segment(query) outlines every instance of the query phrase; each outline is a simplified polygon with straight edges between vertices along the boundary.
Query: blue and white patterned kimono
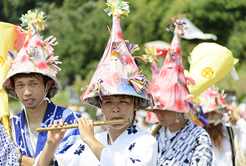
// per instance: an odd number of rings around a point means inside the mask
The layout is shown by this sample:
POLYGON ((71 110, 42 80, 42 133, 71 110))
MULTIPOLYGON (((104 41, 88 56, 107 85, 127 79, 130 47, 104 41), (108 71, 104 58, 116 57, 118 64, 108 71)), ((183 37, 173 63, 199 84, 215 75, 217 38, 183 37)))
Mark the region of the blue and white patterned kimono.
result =
MULTIPOLYGON (((155 137, 158 142, 158 166, 195 166, 208 166, 212 165, 212 148, 210 138, 207 132, 201 127, 196 125, 189 120, 172 138, 168 140, 166 132, 167 128, 162 126, 155 135, 155 137)), ((155 126, 152 126, 151 129, 155 129, 155 126)))
MULTIPOLYGON (((43 149, 45 145, 47 138, 47 131, 45 132, 40 132, 37 139, 36 149, 35 153, 33 153, 28 129, 25 123, 24 116, 25 118, 24 110, 22 110, 22 112, 11 118, 12 135, 15 143, 18 147, 23 155, 25 155, 31 157, 36 158, 43 149)), ((80 114, 73 111, 69 109, 63 107, 57 106, 51 102, 48 105, 47 109, 40 127, 48 127, 49 124, 53 125, 53 121, 56 120, 58 121, 61 120, 68 123, 68 124, 72 124, 76 123, 76 119, 80 118, 81 116, 80 114)), ((56 154, 63 153, 75 143, 76 141, 81 139, 80 137, 79 130, 77 129, 69 129, 66 133, 64 137, 64 138, 60 144, 57 149, 56 154)))
MULTIPOLYGON (((154 137, 148 133, 140 130, 135 121, 132 126, 131 126, 116 139, 113 143, 113 145, 108 145, 108 132, 99 133, 95 135, 96 139, 103 144, 106 148, 103 149, 101 154, 100 163, 99 161, 91 150, 88 145, 81 140, 76 142, 70 149, 63 154, 56 155, 53 160, 52 165, 59 164, 59 166, 72 166, 76 165, 83 166, 139 166, 156 166, 157 156, 157 143, 154 137)), ((39 156, 38 155, 36 162, 37 164, 39 156)))
POLYGON ((16 148, 14 144, 11 140, 8 134, 5 130, 0 120, 0 165, 3 166, 19 166, 18 157, 16 148))

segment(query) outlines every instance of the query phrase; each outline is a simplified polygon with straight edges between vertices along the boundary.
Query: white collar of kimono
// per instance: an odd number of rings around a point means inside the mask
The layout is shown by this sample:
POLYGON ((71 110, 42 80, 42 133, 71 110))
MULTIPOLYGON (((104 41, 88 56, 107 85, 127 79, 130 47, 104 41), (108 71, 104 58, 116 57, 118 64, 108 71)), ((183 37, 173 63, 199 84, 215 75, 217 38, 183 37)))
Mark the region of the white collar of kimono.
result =
MULTIPOLYGON (((21 104, 23 109, 24 109, 25 116, 27 123, 28 130, 29 134, 29 138, 31 142, 31 145, 34 146, 33 145, 37 144, 31 141, 34 139, 31 139, 31 134, 32 134, 30 129, 29 120, 28 119, 25 105, 19 100, 21 104)), ((47 88, 47 84, 46 83, 45 90, 45 94, 42 100, 39 104, 39 105, 34 108, 38 108, 36 107, 40 106, 41 103, 45 100, 46 100, 50 103, 51 102, 48 97, 46 97, 48 92, 47 88)), ((35 154, 35 150, 33 150, 37 148, 33 147, 32 147, 32 150, 33 154, 35 154)))

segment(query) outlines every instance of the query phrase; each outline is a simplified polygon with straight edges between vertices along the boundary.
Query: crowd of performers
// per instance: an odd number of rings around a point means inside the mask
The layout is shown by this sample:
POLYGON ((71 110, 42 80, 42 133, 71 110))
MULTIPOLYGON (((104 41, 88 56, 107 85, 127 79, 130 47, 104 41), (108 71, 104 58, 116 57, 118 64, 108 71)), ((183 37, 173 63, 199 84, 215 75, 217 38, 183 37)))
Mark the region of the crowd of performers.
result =
MULTIPOLYGON (((196 80, 184 74, 180 44, 180 38, 186 29, 184 21, 174 19, 172 24, 168 25, 167 29, 174 32, 174 36, 161 69, 157 62, 158 54, 154 48, 145 49, 147 54, 137 59, 152 62, 152 83, 148 82, 139 70, 138 63, 131 55, 137 49, 137 45, 130 44, 126 45, 122 35, 120 24, 120 18, 122 14, 126 15, 130 12, 128 4, 123 1, 107 1, 108 8, 103 10, 113 17, 110 32, 110 37, 103 55, 98 65, 87 89, 81 96, 83 102, 101 110, 105 121, 110 120, 128 119, 128 123, 114 124, 105 126, 106 131, 94 135, 93 121, 83 117, 75 111, 53 104, 50 99, 56 95, 60 88, 56 76, 57 72, 60 71, 58 57, 53 55, 53 46, 57 44, 56 39, 52 36, 44 40, 38 32, 46 28, 44 12, 29 12, 21 17, 22 25, 28 27, 26 32, 20 27, 1 22, 1 31, 5 30, 2 41, 9 41, 1 45, 1 49, 10 54, 6 63, 11 67, 3 81, 2 86, 5 92, 12 97, 20 101, 23 111, 11 118, 11 131, 8 135, 1 121, 0 142, 0 165, 71 166, 75 165, 106 166, 156 166, 188 165, 201 166, 209 165, 238 166, 246 165, 246 123, 235 104, 227 105, 223 96, 214 85, 205 81, 201 93, 194 95, 190 92, 190 88, 196 85, 196 80), (144 110, 149 116, 156 116, 155 123, 145 131, 141 130, 135 120, 137 110, 144 110), (37 128, 65 126, 78 123, 78 129, 65 129, 41 132, 37 132, 37 128), (14 45, 16 50, 6 50, 6 45, 14 45), (16 36, 10 41, 10 36, 16 36)), ((206 74, 214 74, 204 69, 206 81, 210 79, 206 74)), ((218 46, 228 51, 225 47, 218 46)))

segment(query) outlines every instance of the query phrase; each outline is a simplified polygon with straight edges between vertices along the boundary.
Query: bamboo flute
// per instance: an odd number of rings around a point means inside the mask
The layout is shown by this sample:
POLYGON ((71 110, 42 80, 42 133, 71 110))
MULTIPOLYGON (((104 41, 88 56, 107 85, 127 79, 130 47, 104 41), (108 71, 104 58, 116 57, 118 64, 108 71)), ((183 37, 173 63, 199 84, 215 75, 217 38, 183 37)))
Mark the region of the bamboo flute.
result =
MULTIPOLYGON (((56 130, 69 129, 73 128, 77 128, 80 126, 77 124, 71 124, 73 125, 60 126, 55 127, 39 128, 35 129, 38 131, 36 132, 42 132, 56 130)), ((120 124, 124 123, 129 122, 129 119, 121 119, 117 120, 113 120, 105 121, 101 121, 93 122, 93 125, 96 126, 107 125, 120 124)))
POLYGON ((160 123, 158 123, 156 127, 154 129, 150 134, 153 136, 157 133, 158 130, 162 127, 160 123))

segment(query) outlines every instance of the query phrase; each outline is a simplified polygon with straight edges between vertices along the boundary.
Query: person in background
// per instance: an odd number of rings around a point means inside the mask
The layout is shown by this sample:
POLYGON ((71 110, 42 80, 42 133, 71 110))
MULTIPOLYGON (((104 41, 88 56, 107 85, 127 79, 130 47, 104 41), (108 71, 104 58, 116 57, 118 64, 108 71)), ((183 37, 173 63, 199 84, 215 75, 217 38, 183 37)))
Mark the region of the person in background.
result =
POLYGON ((191 109, 188 99, 192 97, 189 93, 186 82, 186 79, 184 75, 184 68, 182 62, 182 57, 180 47, 180 41, 179 36, 184 35, 185 22, 173 18, 174 23, 168 25, 168 29, 174 31, 174 36, 160 72, 153 83, 150 88, 155 102, 155 106, 150 107, 146 110, 152 111, 156 114, 160 124, 152 126, 148 131, 152 133, 158 142, 158 157, 157 166, 163 166, 180 165, 184 166, 211 165, 212 161, 212 148, 210 139, 208 133, 201 127, 195 124, 183 114, 188 113, 194 113, 191 109))
MULTIPOLYGON (((74 165, 99 166, 132 166, 136 165, 141 166, 155 166, 157 159, 157 143, 153 136, 146 132, 141 131, 134 119, 136 110, 146 108, 152 104, 151 99, 148 93, 147 84, 148 83, 144 76, 140 74, 138 67, 132 57, 122 37, 122 32, 120 26, 120 14, 125 13, 125 14, 129 13, 129 7, 127 3, 123 1, 107 1, 108 9, 104 11, 107 11, 113 14, 113 21, 111 31, 111 35, 103 56, 97 67, 97 68, 86 91, 81 97, 85 103, 97 108, 101 109, 105 120, 118 120, 127 119, 130 121, 125 123, 108 125, 107 131, 93 135, 93 125, 92 121, 85 118, 78 119, 80 134, 82 140, 75 143, 66 153, 53 157, 53 152, 59 143, 59 139, 53 139, 47 140, 44 150, 41 154, 39 159, 37 165, 44 166, 50 165, 53 158, 53 162, 61 163, 67 166, 74 165), (111 8, 111 6, 119 6, 116 8, 111 8)), ((57 138, 61 137, 63 132, 52 132, 47 135, 53 135, 57 138)))
POLYGON ((246 165, 246 124, 245 120, 241 117, 239 109, 233 103, 229 108, 220 92, 219 94, 218 88, 210 87, 199 96, 201 103, 200 103, 207 117, 207 121, 209 122, 209 126, 204 126, 205 130, 209 133, 212 143, 213 151, 213 166, 221 166, 219 165, 228 166, 241 166, 246 165), (227 110, 230 115, 231 122, 229 126, 225 124, 225 114, 227 110))
POLYGON ((136 117, 137 123, 141 130, 145 131, 148 127, 148 123, 146 122, 146 118, 147 116, 146 111, 140 110, 136 112, 136 117))
POLYGON ((87 119, 91 120, 92 119, 89 113, 87 112, 85 107, 84 106, 80 106, 78 112, 83 116, 81 117, 85 117, 87 119))
POLYGON ((246 120, 246 98, 245 100, 244 98, 243 103, 239 104, 238 107, 240 110, 241 117, 245 120, 246 120))
MULTIPOLYGON (((11 119, 11 124, 13 140, 22 156, 21 165, 32 165, 35 163, 35 159, 43 149, 47 138, 47 132, 38 133, 35 128, 46 127, 54 122, 54 120, 59 121, 61 120, 70 124, 76 123, 76 119, 80 118, 81 115, 63 107, 57 106, 50 101, 50 98, 54 97, 58 92, 60 88, 55 74, 61 69, 54 64, 59 64, 58 57, 53 55, 53 49, 51 46, 56 45, 56 39, 52 36, 43 41, 39 33, 40 30, 44 30, 45 26, 45 16, 43 12, 34 11, 36 12, 27 11, 29 12, 20 18, 23 26, 28 25, 28 31, 24 31, 19 26, 17 29, 18 37, 15 43, 19 46, 19 51, 17 54, 11 51, 9 51, 12 61, 10 62, 11 66, 9 71, 2 85, 7 94, 21 102, 23 110, 11 119)), ((63 153, 80 138, 78 129, 73 130, 71 129, 66 132, 63 140, 57 149, 56 154, 63 153)))

